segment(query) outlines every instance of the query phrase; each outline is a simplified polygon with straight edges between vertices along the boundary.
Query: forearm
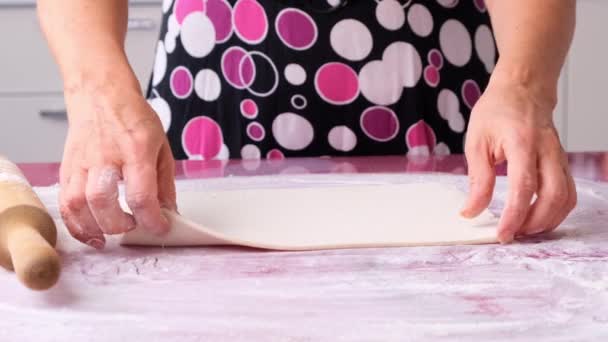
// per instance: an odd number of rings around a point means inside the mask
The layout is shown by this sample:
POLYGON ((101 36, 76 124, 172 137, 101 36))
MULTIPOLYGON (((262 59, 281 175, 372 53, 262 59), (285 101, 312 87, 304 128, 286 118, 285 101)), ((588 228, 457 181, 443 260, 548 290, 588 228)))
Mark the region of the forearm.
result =
POLYGON ((572 40, 575 23, 576 0, 485 0, 491 18, 500 57, 492 78, 508 79, 555 96, 558 79, 572 40))
POLYGON ((124 49, 124 42, 126 33, 128 16, 128 0, 64 0, 60 1, 52 0, 38 0, 38 14, 42 29, 46 37, 52 52, 58 64, 63 78, 66 95, 84 87, 117 89, 122 87, 113 87, 112 84, 122 84, 131 88, 138 87, 137 82, 129 65, 124 49))

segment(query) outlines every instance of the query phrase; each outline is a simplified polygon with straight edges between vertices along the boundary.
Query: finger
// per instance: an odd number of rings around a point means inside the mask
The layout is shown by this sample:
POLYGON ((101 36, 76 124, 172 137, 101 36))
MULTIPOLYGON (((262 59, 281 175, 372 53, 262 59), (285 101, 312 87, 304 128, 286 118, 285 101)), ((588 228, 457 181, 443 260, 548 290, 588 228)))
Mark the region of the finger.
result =
POLYGON ((475 217, 488 207, 491 201, 495 183, 495 169, 488 152, 487 146, 481 145, 480 147, 467 150, 466 157, 468 165, 468 175, 470 186, 469 194, 465 205, 460 214, 467 218, 475 217))
POLYGON ((86 198, 85 191, 87 175, 85 170, 73 172, 70 176, 70 181, 60 190, 60 212, 66 226, 71 235, 76 239, 97 249, 102 249, 105 244, 105 238, 89 209, 86 198))
POLYGON ((566 161, 566 166, 563 166, 563 171, 566 177, 567 182, 568 194, 568 198, 564 207, 556 216, 553 221, 549 225, 548 232, 556 229, 566 218, 570 213, 576 206, 577 202, 577 191, 576 186, 574 180, 571 175, 566 161))
POLYGON ((521 233, 527 235, 537 234, 549 229, 557 217, 565 208, 568 198, 568 182, 561 163, 559 156, 541 155, 538 162, 539 180, 537 197, 521 229, 521 233))
POLYGON ((73 172, 74 167, 73 166, 73 157, 71 157, 75 155, 74 147, 73 149, 68 142, 70 138, 68 133, 68 137, 66 139, 66 144, 64 150, 62 161, 60 165, 59 174, 59 181, 61 188, 67 187, 70 180, 70 177, 73 172))
POLYGON ((160 203, 158 197, 158 181, 156 165, 144 165, 132 164, 125 166, 123 171, 126 185, 126 193, 127 203, 133 213, 137 226, 156 234, 161 234, 166 233, 169 229, 169 224, 165 217, 161 214, 160 203))
POLYGON ((174 158, 168 143, 165 143, 161 149, 159 158, 158 173, 158 184, 159 188, 158 192, 158 196, 161 207, 177 212, 175 180, 175 165, 174 158))
POLYGON ((498 231, 498 240, 502 243, 508 243, 512 241, 521 228, 528 214, 531 205, 531 201, 537 188, 538 178, 536 161, 536 154, 519 147, 513 151, 506 150, 505 154, 508 161, 507 169, 508 187, 508 192, 506 204, 499 222, 498 231))
POLYGON ((106 234, 122 234, 135 228, 135 221, 132 216, 125 213, 121 208, 118 200, 119 196, 118 183, 120 176, 118 169, 114 167, 108 167, 104 168, 93 168, 89 170, 86 188, 86 198, 92 214, 101 230, 106 234))

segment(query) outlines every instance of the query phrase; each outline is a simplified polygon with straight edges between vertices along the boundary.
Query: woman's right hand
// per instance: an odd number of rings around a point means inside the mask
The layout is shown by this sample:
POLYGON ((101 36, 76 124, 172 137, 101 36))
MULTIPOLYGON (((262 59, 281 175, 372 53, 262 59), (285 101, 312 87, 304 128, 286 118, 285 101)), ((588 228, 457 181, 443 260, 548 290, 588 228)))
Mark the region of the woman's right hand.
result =
POLYGON ((161 207, 176 211, 176 199, 174 179, 174 159, 160 121, 139 90, 139 85, 131 79, 124 82, 115 78, 105 86, 95 87, 86 84, 66 89, 65 96, 69 121, 69 127, 60 174, 60 209, 62 217, 69 231, 74 238, 97 249, 102 249, 105 244, 105 234, 120 234, 138 227, 156 234, 166 233, 169 228, 167 220, 161 213, 161 207), (124 179, 126 194, 126 202, 133 214, 127 214, 122 210, 118 200, 119 196, 118 183, 124 179))

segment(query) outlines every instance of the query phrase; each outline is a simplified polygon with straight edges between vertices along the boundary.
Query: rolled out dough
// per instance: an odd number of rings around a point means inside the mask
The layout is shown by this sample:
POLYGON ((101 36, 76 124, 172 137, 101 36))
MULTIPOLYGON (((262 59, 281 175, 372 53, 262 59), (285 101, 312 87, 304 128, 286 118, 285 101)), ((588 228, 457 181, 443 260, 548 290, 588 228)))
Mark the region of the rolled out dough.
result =
POLYGON ((173 228, 166 236, 158 237, 138 229, 124 235, 121 241, 123 245, 184 246, 219 245, 238 245, 277 250, 310 250, 344 248, 495 243, 497 218, 487 210, 474 220, 468 220, 460 217, 459 212, 466 196, 457 189, 435 183, 384 185, 364 185, 311 188, 254 189, 179 193, 178 204, 181 215, 165 212, 173 228))

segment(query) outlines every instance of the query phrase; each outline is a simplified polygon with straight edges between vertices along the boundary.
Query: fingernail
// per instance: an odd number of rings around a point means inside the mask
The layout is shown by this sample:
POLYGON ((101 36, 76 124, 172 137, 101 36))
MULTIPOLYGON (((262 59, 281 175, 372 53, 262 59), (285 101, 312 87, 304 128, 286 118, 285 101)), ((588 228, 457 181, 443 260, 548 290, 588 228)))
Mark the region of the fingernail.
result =
POLYGON ((96 239, 91 239, 86 242, 86 244, 98 250, 100 250, 104 248, 104 243, 102 240, 98 239, 94 238, 96 239))
POLYGON ((545 229, 543 228, 536 228, 538 229, 531 230, 527 232, 526 231, 526 235, 536 235, 541 233, 545 231, 545 229))
POLYGON ((135 220, 132 216, 128 216, 127 218, 127 222, 126 226, 127 232, 131 231, 135 229, 136 229, 136 224, 135 220))
POLYGON ((514 241, 514 234, 510 233, 503 233, 499 235, 498 239, 501 244, 508 244, 514 241))
POLYGON ((463 208, 462 210, 461 208, 460 215, 466 218, 469 218, 470 216, 470 210, 467 208, 463 208))

